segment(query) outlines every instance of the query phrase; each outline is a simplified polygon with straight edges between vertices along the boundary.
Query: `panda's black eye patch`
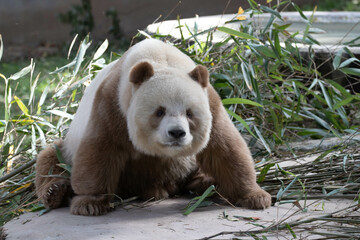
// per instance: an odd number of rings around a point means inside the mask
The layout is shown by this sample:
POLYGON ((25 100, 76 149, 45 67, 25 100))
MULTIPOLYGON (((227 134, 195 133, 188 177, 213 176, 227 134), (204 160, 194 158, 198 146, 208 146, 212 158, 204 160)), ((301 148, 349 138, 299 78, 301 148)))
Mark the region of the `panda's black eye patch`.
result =
POLYGON ((192 111, 189 109, 188 110, 187 108, 186 115, 189 119, 192 119, 193 115, 192 111))
POLYGON ((159 107, 156 111, 155 114, 158 118, 159 116, 159 118, 164 116, 166 111, 167 110, 163 107, 159 107))

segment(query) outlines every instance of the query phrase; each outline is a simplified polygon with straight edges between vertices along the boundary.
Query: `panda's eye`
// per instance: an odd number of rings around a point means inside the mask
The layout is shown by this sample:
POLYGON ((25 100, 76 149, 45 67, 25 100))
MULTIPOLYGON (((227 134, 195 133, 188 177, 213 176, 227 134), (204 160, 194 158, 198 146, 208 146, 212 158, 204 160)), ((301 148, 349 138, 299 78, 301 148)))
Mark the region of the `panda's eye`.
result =
POLYGON ((193 115, 192 111, 191 111, 189 108, 186 112, 187 117, 190 119, 192 119, 193 115))
POLYGON ((155 114, 158 118, 159 116, 159 118, 164 116, 165 114, 165 108, 164 107, 160 107, 156 110, 155 114))

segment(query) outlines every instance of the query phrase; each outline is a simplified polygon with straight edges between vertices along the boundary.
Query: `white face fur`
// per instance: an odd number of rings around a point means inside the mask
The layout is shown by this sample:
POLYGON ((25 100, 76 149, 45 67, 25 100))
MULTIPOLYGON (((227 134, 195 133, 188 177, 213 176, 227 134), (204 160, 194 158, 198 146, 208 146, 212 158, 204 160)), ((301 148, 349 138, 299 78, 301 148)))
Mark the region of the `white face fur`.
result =
POLYGON ((138 88, 134 86, 133 94, 127 114, 127 121, 130 138, 136 149, 146 154, 162 157, 181 157, 194 155, 203 149, 208 142, 211 129, 211 124, 212 118, 209 106, 206 89, 201 86, 188 75, 181 72, 167 71, 157 72, 148 80, 141 84, 138 88))

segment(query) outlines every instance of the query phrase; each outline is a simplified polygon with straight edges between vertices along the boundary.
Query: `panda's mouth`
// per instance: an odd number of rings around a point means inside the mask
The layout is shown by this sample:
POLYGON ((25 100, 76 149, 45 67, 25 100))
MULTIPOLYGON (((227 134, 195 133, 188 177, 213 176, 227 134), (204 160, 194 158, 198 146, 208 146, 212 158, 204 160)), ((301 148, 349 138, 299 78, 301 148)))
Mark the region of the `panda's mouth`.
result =
POLYGON ((178 141, 174 141, 172 142, 168 142, 164 144, 162 144, 166 147, 174 148, 178 148, 183 147, 183 143, 178 141))

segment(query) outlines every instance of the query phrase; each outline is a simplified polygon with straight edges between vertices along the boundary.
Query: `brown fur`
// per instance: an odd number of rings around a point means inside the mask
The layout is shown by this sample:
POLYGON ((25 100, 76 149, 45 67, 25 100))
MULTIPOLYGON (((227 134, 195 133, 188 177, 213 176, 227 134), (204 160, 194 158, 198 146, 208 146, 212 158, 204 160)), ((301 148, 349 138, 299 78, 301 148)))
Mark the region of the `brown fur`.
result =
POLYGON ((142 62, 133 67, 130 73, 130 81, 135 84, 139 86, 145 81, 147 80, 154 75, 154 71, 152 66, 147 62, 142 62))
POLYGON ((208 82, 209 75, 207 69, 203 66, 200 65, 196 66, 194 70, 189 73, 190 77, 191 77, 200 84, 204 88, 208 86, 209 80, 208 82))
POLYGON ((149 117, 149 125, 154 129, 158 128, 159 125, 162 119, 162 115, 161 117, 157 116, 157 111, 161 111, 165 112, 167 110, 163 107, 159 107, 154 114, 149 117))
MULTIPOLYGON (((208 73, 204 74, 204 67, 197 67, 191 74, 201 84, 208 89, 210 105, 213 119, 211 136, 207 147, 196 157, 200 168, 197 172, 189 173, 182 170, 177 161, 146 155, 136 151, 128 137, 126 119, 120 111, 117 94, 120 78, 119 66, 121 63, 121 59, 114 67, 108 78, 103 81, 96 94, 91 115, 91 120, 87 128, 87 134, 83 139, 75 156, 72 170, 71 185, 76 195, 71 202, 71 213, 82 215, 98 215, 105 214, 109 209, 109 203, 115 193, 123 198, 137 195, 146 199, 152 197, 159 199, 176 194, 184 187, 200 193, 210 185, 216 183, 219 192, 233 203, 250 208, 265 208, 270 206, 271 202, 270 195, 264 191, 257 185, 255 172, 251 155, 246 144, 230 120, 221 102, 220 98, 214 89, 208 82, 208 73)), ((46 206, 51 208, 59 206, 59 201, 50 202, 47 194, 50 187, 60 180, 40 177, 47 174, 50 168, 55 172, 60 173, 60 169, 56 166, 57 160, 53 148, 48 148, 38 155, 36 184, 38 196, 42 198, 46 206)), ((148 75, 142 73, 140 77, 148 75)))
POLYGON ((7 235, 5 232, 4 228, 2 227, 0 227, 0 240, 5 240, 7 235))
POLYGON ((66 204, 69 199, 72 195, 69 176, 66 176, 66 173, 64 169, 58 166, 59 162, 56 155, 56 151, 54 145, 55 143, 60 149, 62 146, 62 141, 56 141, 53 145, 49 146, 38 155, 36 165, 36 174, 35 183, 37 196, 41 199, 46 208, 56 208, 66 204), (50 175, 59 176, 57 177, 48 177, 49 173, 50 175))
POLYGON ((211 111, 213 118, 213 125, 208 146, 197 158, 201 169, 207 174, 211 176, 216 180, 218 191, 233 203, 244 207, 257 209, 268 208, 271 204, 271 195, 260 188, 256 182, 256 176, 252 159, 251 154, 245 142, 235 127, 230 120, 223 106, 220 98, 212 86, 208 86, 208 91, 211 111))

